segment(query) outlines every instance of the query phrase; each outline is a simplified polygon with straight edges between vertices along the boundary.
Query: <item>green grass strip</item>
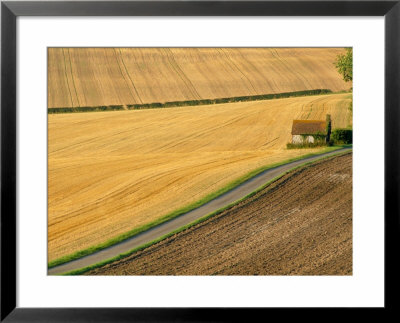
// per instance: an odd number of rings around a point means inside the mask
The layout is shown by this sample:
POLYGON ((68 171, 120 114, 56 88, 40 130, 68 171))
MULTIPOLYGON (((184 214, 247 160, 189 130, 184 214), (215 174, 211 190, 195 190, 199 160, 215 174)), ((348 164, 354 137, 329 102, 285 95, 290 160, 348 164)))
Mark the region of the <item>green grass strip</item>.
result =
POLYGON ((81 275, 89 271, 106 265, 113 262, 120 260, 137 252, 145 249, 165 239, 183 231, 192 227, 204 221, 229 209, 251 197, 272 184, 284 176, 301 168, 304 168, 314 163, 329 159, 350 153, 348 150, 344 152, 338 152, 337 154, 331 155, 315 160, 306 162, 300 165, 296 166, 289 170, 279 175, 261 186, 252 192, 248 194, 242 198, 229 204, 190 223, 175 230, 152 241, 130 250, 117 256, 110 258, 98 263, 82 268, 70 271, 59 275, 81 275))
POLYGON ((334 94, 330 89, 315 89, 313 90, 297 91, 272 94, 268 94, 247 96, 234 97, 210 99, 190 100, 182 101, 160 102, 147 103, 126 105, 125 107, 121 105, 99 106, 71 107, 48 108, 48 114, 84 112, 114 111, 129 109, 130 110, 139 110, 144 109, 165 108, 191 106, 205 105, 252 101, 263 100, 269 100, 283 98, 318 95, 329 94, 334 94))
POLYGON ((321 151, 304 155, 281 162, 264 166, 254 170, 233 181, 226 186, 210 194, 199 200, 184 207, 167 214, 143 226, 136 228, 102 243, 56 259, 48 263, 48 267, 49 269, 62 264, 78 259, 96 252, 133 237, 138 234, 148 230, 158 225, 195 209, 225 193, 255 176, 269 169, 273 168, 295 161, 310 157, 315 156, 346 147, 350 147, 352 145, 342 145, 338 146, 327 147, 321 151))

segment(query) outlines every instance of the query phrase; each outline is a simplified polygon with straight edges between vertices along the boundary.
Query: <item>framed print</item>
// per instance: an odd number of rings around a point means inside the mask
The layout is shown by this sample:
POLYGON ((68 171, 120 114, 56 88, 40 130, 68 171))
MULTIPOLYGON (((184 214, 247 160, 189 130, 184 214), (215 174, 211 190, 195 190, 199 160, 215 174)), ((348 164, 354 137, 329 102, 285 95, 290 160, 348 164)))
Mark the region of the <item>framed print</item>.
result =
POLYGON ((93 321, 235 321, 244 316, 261 315, 270 308, 378 308, 378 315, 396 308, 393 292, 399 284, 394 263, 398 247, 399 97, 399 1, 141 1, 45 2, 3 1, 1 7, 2 41, 1 157, 1 320, 7 322, 32 321, 76 322, 93 321))

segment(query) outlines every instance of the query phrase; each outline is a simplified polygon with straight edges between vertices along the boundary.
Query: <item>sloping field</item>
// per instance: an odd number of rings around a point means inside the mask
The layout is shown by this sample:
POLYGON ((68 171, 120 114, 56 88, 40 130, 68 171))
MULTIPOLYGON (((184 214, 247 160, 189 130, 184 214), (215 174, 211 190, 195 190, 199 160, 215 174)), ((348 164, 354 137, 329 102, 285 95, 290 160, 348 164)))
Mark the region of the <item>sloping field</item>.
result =
POLYGON ((351 153, 323 161, 285 176, 262 191, 224 212, 128 257, 87 273, 87 275, 352 275, 352 157, 351 153))
POLYGON ((329 89, 333 91, 348 90, 352 85, 344 82, 334 66, 336 55, 345 51, 341 48, 48 48, 48 108, 69 107, 123 105, 145 103, 208 99, 289 92, 316 89, 329 89))
POLYGON ((205 106, 129 111, 49 115, 48 179, 48 255, 50 261, 102 242, 152 221, 170 212, 196 201, 217 190, 250 171, 262 166, 282 161, 319 150, 315 149, 286 150, 285 146, 291 139, 292 119, 324 119, 327 113, 332 114, 333 128, 351 125, 351 115, 348 107, 352 94, 333 94, 253 102, 247 102, 205 106))

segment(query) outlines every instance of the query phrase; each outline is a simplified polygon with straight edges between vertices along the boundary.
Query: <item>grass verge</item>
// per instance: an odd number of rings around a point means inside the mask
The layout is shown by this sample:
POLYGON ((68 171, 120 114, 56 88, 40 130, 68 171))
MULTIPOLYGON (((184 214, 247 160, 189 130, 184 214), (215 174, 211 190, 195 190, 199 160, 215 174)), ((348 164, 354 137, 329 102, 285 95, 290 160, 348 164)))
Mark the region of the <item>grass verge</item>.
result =
POLYGON ((317 142, 315 143, 304 143, 298 144, 288 143, 286 146, 287 149, 305 149, 323 147, 328 145, 324 142, 317 142))
POLYGON ((349 153, 349 151, 339 153, 321 158, 320 159, 306 162, 300 165, 296 166, 289 170, 283 173, 264 184, 252 192, 240 199, 236 201, 231 203, 226 206, 206 215, 205 216, 194 221, 173 231, 154 240, 135 248, 111 258, 107 259, 103 261, 89 266, 75 270, 70 271, 59 275, 80 275, 92 270, 103 266, 122 259, 133 254, 134 253, 145 249, 163 240, 176 234, 192 227, 204 221, 229 209, 247 199, 253 196, 270 185, 278 180, 287 174, 299 169, 306 167, 316 162, 318 162, 339 156, 349 153))
POLYGON ((352 145, 342 145, 338 146, 326 147, 324 149, 318 152, 304 155, 277 163, 264 166, 254 170, 233 181, 226 186, 214 192, 195 202, 169 213, 152 222, 140 227, 131 230, 114 238, 108 240, 103 243, 90 247, 54 260, 48 263, 48 267, 49 269, 68 262, 78 259, 119 243, 156 226, 179 216, 195 209, 225 193, 255 176, 269 169, 309 157, 320 155, 332 151, 351 146, 352 145))

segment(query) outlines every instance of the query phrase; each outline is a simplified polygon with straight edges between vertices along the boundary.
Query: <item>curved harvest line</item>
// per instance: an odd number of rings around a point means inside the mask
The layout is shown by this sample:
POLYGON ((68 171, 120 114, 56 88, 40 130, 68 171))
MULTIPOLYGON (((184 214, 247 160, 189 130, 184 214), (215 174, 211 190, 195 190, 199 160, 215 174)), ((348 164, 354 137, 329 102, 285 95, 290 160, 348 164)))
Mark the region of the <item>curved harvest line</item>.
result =
MULTIPOLYGON (((144 103, 139 95, 138 91, 130 75, 123 58, 123 55, 120 48, 119 49, 119 50, 121 61, 123 65, 127 75, 129 79, 137 97, 138 98, 140 103, 144 103)), ((113 50, 116 52, 116 49, 113 50)), ((117 62, 118 64, 118 61, 117 62)))
POLYGON ((170 49, 169 48, 165 48, 164 50, 165 52, 170 65, 175 72, 178 76, 181 79, 192 94, 193 96, 199 98, 197 99, 202 99, 202 98, 197 91, 193 84, 188 77, 182 70, 179 66, 174 57, 174 55, 170 49))
POLYGON ((70 50, 69 48, 67 49, 68 55, 68 62, 69 60, 70 71, 72 82, 74 89, 76 97, 78 104, 79 107, 80 105, 79 97, 78 95, 76 87, 75 82, 72 66, 71 58, 70 54, 70 50))
POLYGON ((62 49, 63 56, 64 60, 64 69, 66 81, 69 95, 70 95, 70 99, 72 107, 74 107, 71 91, 68 79, 67 68, 66 58, 65 56, 64 49, 62 49))

